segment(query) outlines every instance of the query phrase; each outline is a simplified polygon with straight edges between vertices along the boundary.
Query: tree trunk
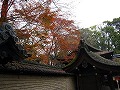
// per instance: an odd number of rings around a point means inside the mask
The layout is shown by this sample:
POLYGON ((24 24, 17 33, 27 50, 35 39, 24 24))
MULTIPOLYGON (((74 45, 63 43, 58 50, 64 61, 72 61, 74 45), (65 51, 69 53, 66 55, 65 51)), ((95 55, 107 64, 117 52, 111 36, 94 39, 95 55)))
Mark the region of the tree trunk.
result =
POLYGON ((10 0, 4 0, 2 5, 1 12, 1 17, 0 24, 2 24, 2 23, 7 21, 7 17, 8 7, 8 1, 10 0))

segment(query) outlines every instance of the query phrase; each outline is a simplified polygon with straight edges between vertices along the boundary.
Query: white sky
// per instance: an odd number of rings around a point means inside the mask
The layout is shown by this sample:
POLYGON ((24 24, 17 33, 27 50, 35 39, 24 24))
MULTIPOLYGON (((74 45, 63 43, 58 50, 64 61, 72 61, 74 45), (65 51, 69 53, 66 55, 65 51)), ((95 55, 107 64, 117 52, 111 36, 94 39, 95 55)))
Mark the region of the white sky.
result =
POLYGON ((117 18, 120 17, 120 0, 61 0, 59 1, 67 4, 68 4, 69 10, 71 13, 73 15, 69 18, 75 20, 77 24, 81 27, 89 27, 95 25, 100 24, 104 21, 109 20, 109 21, 113 19, 113 18, 117 18))

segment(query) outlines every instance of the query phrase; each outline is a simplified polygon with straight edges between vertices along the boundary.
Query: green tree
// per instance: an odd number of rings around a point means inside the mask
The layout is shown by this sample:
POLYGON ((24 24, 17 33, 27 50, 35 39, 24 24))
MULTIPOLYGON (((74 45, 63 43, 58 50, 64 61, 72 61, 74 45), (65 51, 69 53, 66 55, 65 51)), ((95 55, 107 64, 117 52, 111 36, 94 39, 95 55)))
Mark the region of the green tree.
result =
POLYGON ((112 45, 114 46, 112 46, 114 50, 116 53, 120 53, 120 16, 119 18, 115 18, 111 21, 107 21, 103 22, 107 25, 106 26, 104 29, 106 29, 107 32, 109 32, 109 36, 111 39, 112 45), (113 28, 111 29, 109 31, 109 28, 113 28))
POLYGON ((89 28, 85 29, 81 29, 81 33, 85 40, 89 43, 97 48, 101 49, 102 50, 112 50, 116 53, 120 53, 120 18, 116 18, 111 21, 104 21, 102 25, 97 26, 93 26, 89 28))
MULTIPOLYGON (((100 43, 104 40, 103 39, 101 36, 101 32, 97 30, 97 26, 91 26, 93 27, 82 29, 80 30, 81 34, 81 36, 86 42, 95 47, 99 49, 102 49, 101 45, 99 45, 103 43, 100 43)), ((103 44, 102 46, 104 46, 103 44)))

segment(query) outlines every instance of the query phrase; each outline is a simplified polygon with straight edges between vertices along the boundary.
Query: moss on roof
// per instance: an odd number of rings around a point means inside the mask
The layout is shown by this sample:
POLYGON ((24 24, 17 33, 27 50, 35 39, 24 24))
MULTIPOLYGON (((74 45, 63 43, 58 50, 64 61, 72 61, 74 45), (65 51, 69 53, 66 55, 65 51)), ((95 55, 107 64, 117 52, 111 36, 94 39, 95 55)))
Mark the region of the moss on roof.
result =
POLYGON ((97 54, 96 54, 93 52, 87 52, 90 57, 94 60, 100 63, 108 65, 116 66, 120 66, 120 63, 118 62, 116 62, 112 60, 106 59, 97 54))
POLYGON ((75 63, 78 57, 79 56, 74 56, 76 57, 72 59, 74 60, 70 60, 72 61, 64 67, 63 68, 69 67, 70 66, 74 63, 75 63))
POLYGON ((55 75, 53 74, 57 75, 55 74, 59 75, 63 75, 67 74, 65 75, 69 74, 67 73, 60 68, 58 68, 50 66, 38 64, 25 62, 17 62, 15 61, 13 62, 9 63, 11 62, 8 63, 4 66, 0 65, 0 70, 4 72, 8 71, 11 72, 11 71, 14 72, 23 73, 27 73, 42 74, 48 75, 52 74, 55 75))

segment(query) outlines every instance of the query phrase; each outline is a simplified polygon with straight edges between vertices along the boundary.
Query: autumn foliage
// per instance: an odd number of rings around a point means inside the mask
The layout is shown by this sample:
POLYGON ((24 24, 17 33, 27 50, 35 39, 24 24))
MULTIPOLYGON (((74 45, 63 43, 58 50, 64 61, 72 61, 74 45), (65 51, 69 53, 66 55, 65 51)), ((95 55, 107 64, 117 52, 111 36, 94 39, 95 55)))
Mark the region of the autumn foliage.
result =
POLYGON ((68 20, 62 17, 60 9, 58 9, 52 10, 51 7, 52 0, 45 0, 47 1, 41 0, 30 0, 27 2, 21 2, 13 5, 14 10, 9 14, 9 18, 8 21, 13 24, 14 27, 19 38, 19 42, 24 46, 27 51, 27 52, 31 54, 31 57, 27 58, 27 60, 34 60, 41 63, 54 65, 60 62, 60 60, 63 60, 69 62, 70 59, 74 57, 74 54, 69 57, 67 56, 69 52, 75 51, 77 49, 79 42, 80 37, 80 33, 77 27, 75 26, 73 21, 72 20, 68 20))

